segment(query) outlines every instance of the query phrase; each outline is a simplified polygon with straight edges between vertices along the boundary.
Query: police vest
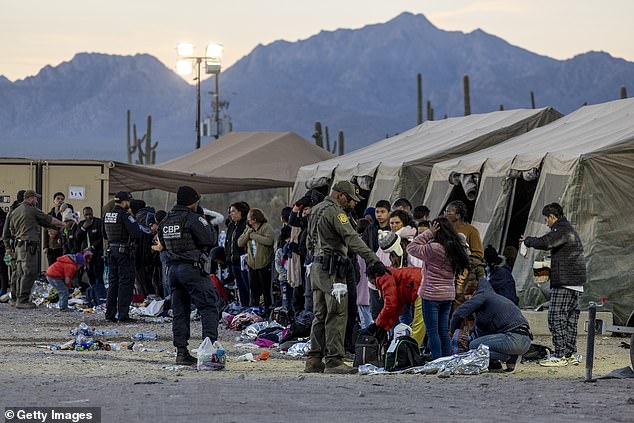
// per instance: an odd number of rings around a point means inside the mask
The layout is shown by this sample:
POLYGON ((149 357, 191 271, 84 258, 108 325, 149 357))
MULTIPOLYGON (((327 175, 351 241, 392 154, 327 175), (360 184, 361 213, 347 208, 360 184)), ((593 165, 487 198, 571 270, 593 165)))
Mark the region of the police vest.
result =
POLYGON ((189 230, 185 228, 189 212, 175 213, 171 212, 162 222, 159 229, 160 230, 167 250, 172 253, 184 253, 189 251, 198 250, 194 242, 193 236, 189 230))
POLYGON ((109 243, 129 243, 129 235, 127 230, 123 221, 128 214, 123 212, 121 208, 117 207, 109 212, 105 213, 104 218, 103 216, 104 229, 109 243))

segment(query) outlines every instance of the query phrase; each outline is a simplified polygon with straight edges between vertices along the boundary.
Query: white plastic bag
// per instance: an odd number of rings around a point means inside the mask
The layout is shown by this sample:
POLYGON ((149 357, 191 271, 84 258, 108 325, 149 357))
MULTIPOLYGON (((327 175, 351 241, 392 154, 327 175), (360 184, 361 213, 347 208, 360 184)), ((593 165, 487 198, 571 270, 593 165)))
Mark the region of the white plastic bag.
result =
POLYGON ((197 349, 197 370, 221 370, 225 368, 226 357, 224 349, 218 341, 212 343, 208 336, 206 337, 197 349))

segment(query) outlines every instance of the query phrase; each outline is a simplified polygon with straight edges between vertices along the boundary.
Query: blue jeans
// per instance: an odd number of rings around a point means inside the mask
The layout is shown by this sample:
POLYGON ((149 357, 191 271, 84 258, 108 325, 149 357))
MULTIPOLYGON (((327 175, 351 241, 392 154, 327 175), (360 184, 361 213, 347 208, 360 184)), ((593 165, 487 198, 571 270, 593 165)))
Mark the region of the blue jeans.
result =
POLYGON ((452 301, 437 301, 422 299, 422 312, 428 338, 428 345, 431 350, 433 359, 450 355, 451 343, 451 339, 449 333, 449 317, 451 309, 452 301))
POLYGON ((360 322, 361 329, 364 329, 368 327, 373 321, 371 314, 370 306, 368 305, 357 305, 360 322))
POLYGON ((489 346, 490 360, 498 360, 502 362, 510 361, 511 355, 520 355, 524 354, 530 349, 531 341, 529 337, 525 335, 509 332, 482 336, 470 342, 470 348, 475 349, 482 344, 489 346))
POLYGON ((238 293, 240 305, 244 307, 248 307, 250 303, 249 285, 248 272, 241 269, 240 263, 231 265, 231 271, 236 283, 238 289, 238 293))
POLYGON ((58 302, 60 310, 68 308, 69 291, 64 282, 64 280, 51 278, 47 276, 48 283, 54 287, 57 291, 59 295, 59 302, 58 302))

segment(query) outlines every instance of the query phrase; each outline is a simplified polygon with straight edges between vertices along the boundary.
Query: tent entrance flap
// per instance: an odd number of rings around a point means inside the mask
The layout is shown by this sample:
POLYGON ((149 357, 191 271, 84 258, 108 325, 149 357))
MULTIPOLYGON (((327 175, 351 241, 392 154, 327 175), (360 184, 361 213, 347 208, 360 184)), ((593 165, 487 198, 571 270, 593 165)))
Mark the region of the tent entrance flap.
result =
POLYGON ((512 189, 507 208, 505 218, 504 229, 498 251, 502 251, 506 246, 512 246, 519 249, 519 238, 524 233, 528 220, 530 210, 537 187, 540 171, 537 167, 526 171, 521 171, 509 170, 508 175, 507 183, 512 183, 512 189))
POLYGON ((443 208, 443 211, 449 202, 458 200, 463 201, 467 207, 469 220, 473 215, 478 194, 480 173, 465 174, 461 174, 453 171, 449 176, 449 183, 454 186, 448 199, 443 208))

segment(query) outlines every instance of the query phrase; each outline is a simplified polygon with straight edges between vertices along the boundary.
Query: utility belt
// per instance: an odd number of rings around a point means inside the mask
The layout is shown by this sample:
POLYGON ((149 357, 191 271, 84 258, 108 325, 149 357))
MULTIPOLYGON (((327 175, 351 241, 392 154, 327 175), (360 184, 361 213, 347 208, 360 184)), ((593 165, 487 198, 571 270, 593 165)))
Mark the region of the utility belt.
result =
POLYGON ((323 271, 327 272, 329 276, 335 275, 339 278, 345 278, 348 272, 351 261, 346 257, 341 256, 332 254, 333 255, 315 256, 313 258, 313 263, 320 263, 323 271))
POLYGON ((204 263, 198 261, 183 259, 175 259, 166 262, 166 266, 168 270, 171 266, 184 264, 192 266, 194 269, 198 270, 202 277, 209 278, 209 273, 205 269, 204 263))
POLYGON ((116 250, 118 253, 122 254, 129 253, 131 249, 129 244, 121 243, 111 243, 108 245, 109 249, 108 247, 109 252, 112 252, 116 250))
POLYGON ((524 324, 510 331, 512 333, 514 333, 522 335, 527 336, 532 340, 533 340, 533 334, 532 334, 528 325, 524 324))
POLYGON ((25 247, 26 247, 28 252, 32 255, 34 255, 38 252, 39 248, 39 243, 38 241, 34 241, 17 239, 15 241, 15 246, 20 248, 25 247))

